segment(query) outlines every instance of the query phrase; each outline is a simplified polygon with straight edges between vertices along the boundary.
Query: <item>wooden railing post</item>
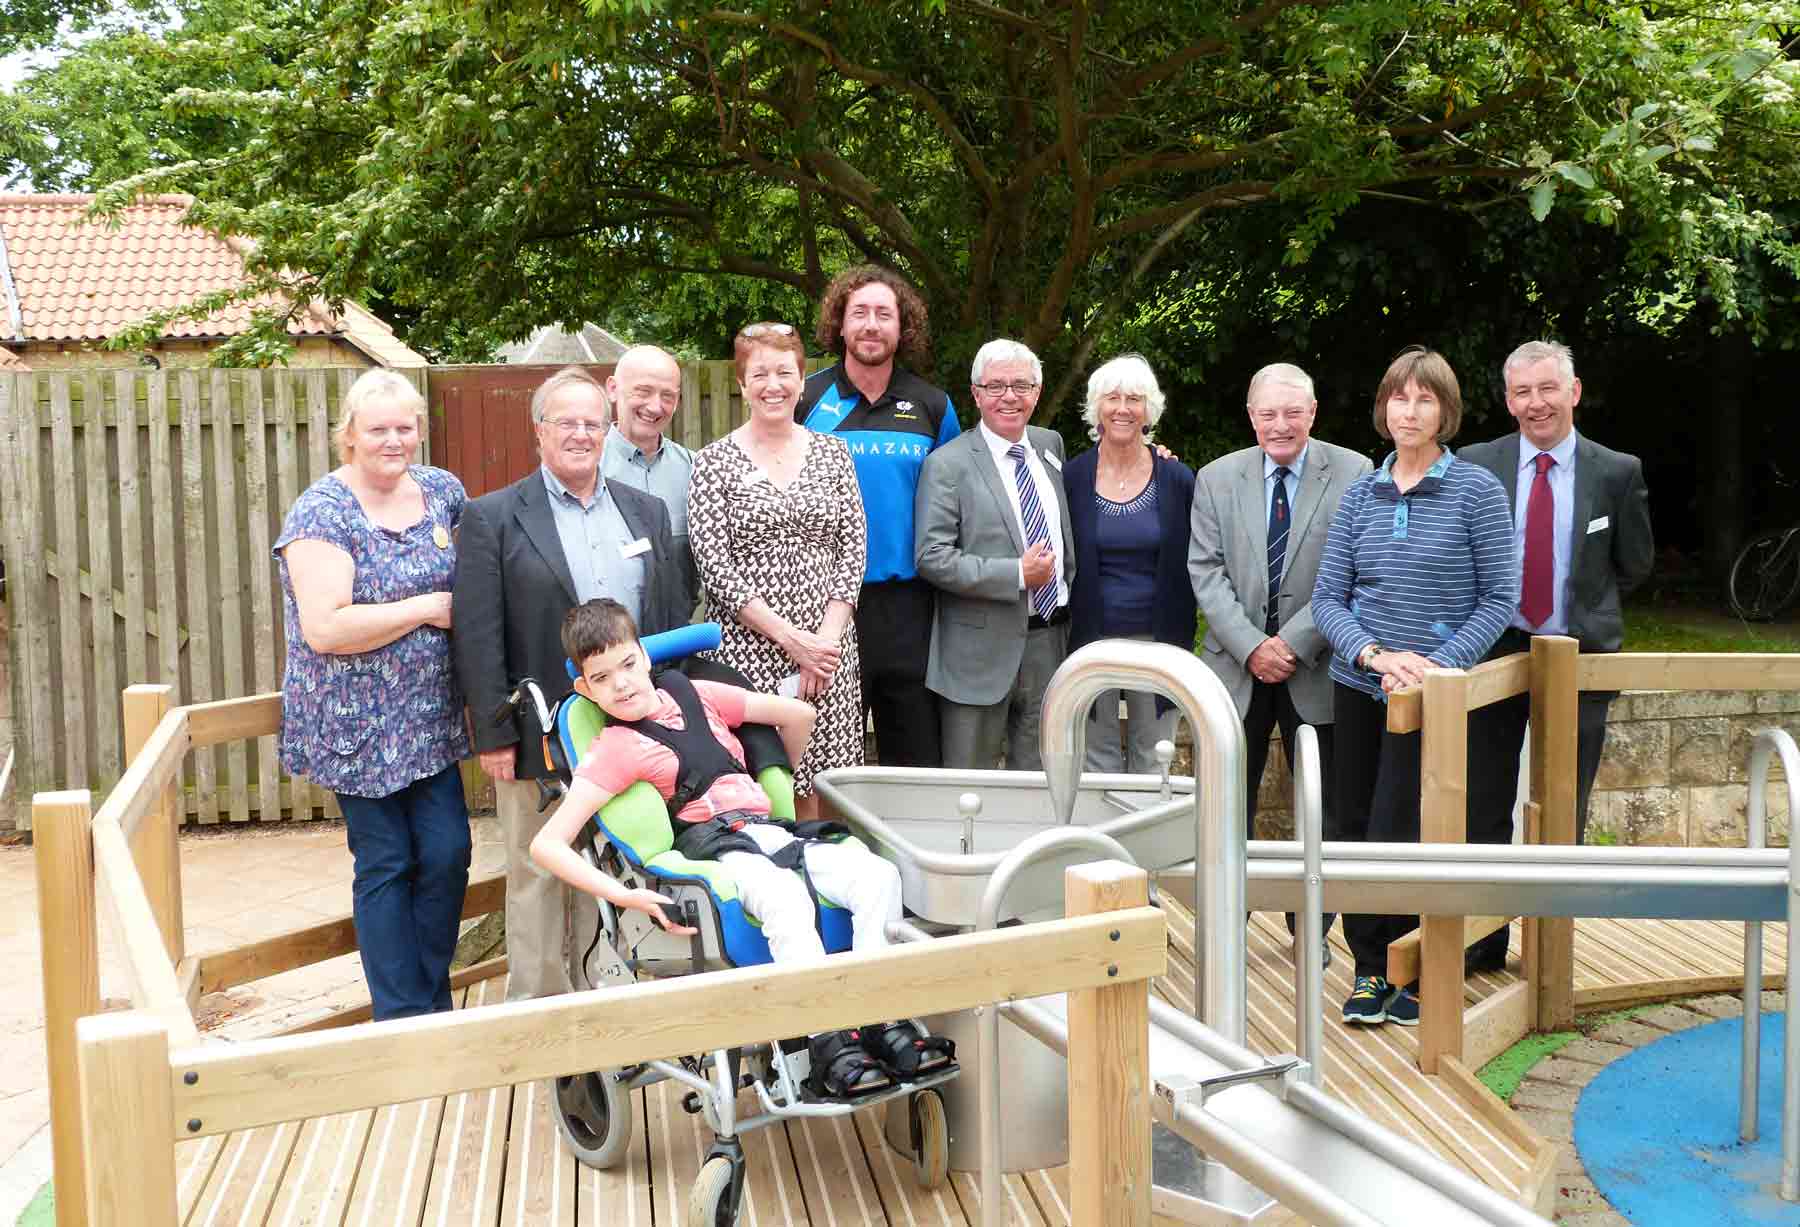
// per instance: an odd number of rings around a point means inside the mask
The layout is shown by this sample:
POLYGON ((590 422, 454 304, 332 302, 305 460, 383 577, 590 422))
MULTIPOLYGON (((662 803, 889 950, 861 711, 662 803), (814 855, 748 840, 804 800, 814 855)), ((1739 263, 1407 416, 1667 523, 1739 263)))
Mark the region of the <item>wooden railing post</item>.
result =
MULTIPOLYGON (((178 838, 179 827, 178 792, 172 783, 143 816, 132 842, 133 855, 171 962, 177 964, 185 957, 184 932, 178 838)), ((168 685, 134 684, 123 691, 123 711, 127 764, 134 759, 173 704, 173 688, 168 685)))
MULTIPOLYGON (((1089 1227, 1150 1227, 1151 1165, 1148 980, 1141 979, 1068 994, 1069 1139, 1070 1143, 1071 1221, 1089 1227)), ((1115 860, 1069 867, 1065 876, 1066 912, 1071 917, 1147 905, 1149 880, 1142 870, 1115 860)))
MULTIPOLYGON (((1530 778, 1531 800, 1538 808, 1544 845, 1573 845, 1575 836, 1576 779, 1578 756, 1578 640, 1563 636, 1534 636, 1531 649, 1530 778)), ((1565 1030, 1573 1025, 1573 918, 1542 918, 1537 926, 1537 1028, 1541 1031, 1565 1030)))
POLYGON ((53 1169, 58 1227, 84 1227, 89 1222, 85 1186, 76 1041, 77 1020, 99 1010, 97 922, 90 794, 86 790, 35 794, 32 815, 42 967, 53 1169))
MULTIPOLYGON (((1424 682, 1421 760, 1421 841, 1428 843, 1467 843, 1467 740, 1469 677, 1464 670, 1434 670, 1427 673, 1424 682)), ((1419 1066, 1423 1073, 1436 1074, 1441 1056, 1463 1057, 1463 968, 1465 933, 1464 916, 1422 916, 1421 943, 1419 1066)))
MULTIPOLYGON (((87 1163, 85 1190, 90 1227, 175 1227, 179 1223, 175 1171, 172 1083, 168 1035, 160 1018, 135 1011, 83 1018, 77 1026, 82 1137, 87 1163)), ((60 1212, 64 1186, 56 1186, 60 1212)))

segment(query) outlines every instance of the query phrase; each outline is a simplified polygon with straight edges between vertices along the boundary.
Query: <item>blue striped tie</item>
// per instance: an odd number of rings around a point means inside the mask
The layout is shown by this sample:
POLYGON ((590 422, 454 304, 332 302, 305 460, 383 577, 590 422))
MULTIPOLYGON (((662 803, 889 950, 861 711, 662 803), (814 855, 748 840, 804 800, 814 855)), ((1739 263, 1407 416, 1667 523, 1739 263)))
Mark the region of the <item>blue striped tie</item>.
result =
POLYGON ((1285 466, 1274 469, 1275 482, 1267 529, 1268 602, 1265 629, 1266 633, 1273 635, 1279 627, 1279 610, 1278 595, 1283 575, 1285 548, 1290 526, 1289 506, 1285 484, 1290 471, 1285 466))
MULTIPOLYGON (((1015 480, 1020 502, 1021 516, 1027 548, 1040 542, 1048 543, 1049 538, 1046 519, 1026 462, 1026 450, 1022 444, 1014 443, 1006 453, 1013 462, 1015 480)), ((1047 584, 1031 589, 1029 595, 1031 605, 1036 614, 1047 621, 1056 613, 1059 586, 1053 577, 1047 584)))

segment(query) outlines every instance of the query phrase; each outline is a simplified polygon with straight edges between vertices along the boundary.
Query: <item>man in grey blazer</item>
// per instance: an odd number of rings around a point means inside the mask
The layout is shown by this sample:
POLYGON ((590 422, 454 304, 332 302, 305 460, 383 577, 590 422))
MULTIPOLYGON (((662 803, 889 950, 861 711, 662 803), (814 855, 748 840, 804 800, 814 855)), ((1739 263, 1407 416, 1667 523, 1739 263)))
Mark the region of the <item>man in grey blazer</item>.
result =
POLYGON ((1276 362, 1257 371, 1249 386, 1246 409, 1258 444, 1217 459, 1198 473, 1191 513, 1190 578, 1207 630, 1200 655, 1232 694, 1245 725, 1247 748, 1247 830, 1252 831, 1272 729, 1280 727, 1284 753, 1292 770, 1296 730, 1303 723, 1316 727, 1321 763, 1326 837, 1331 839, 1332 691, 1328 671, 1331 647, 1312 621, 1311 596, 1330 522, 1345 488, 1373 467, 1366 456, 1310 437, 1317 407, 1311 378, 1299 366, 1276 362))
MULTIPOLYGON (((1461 449, 1457 458, 1487 468, 1501 481, 1513 509, 1521 580, 1520 610, 1491 652, 1489 658, 1528 650, 1532 634, 1569 635, 1588 653, 1619 651, 1623 640, 1621 597, 1644 582, 1653 567, 1654 547, 1646 487, 1639 458, 1603 447, 1574 430, 1573 416, 1582 392, 1569 348, 1559 343, 1533 340, 1516 348, 1502 366, 1506 403, 1520 430, 1499 439, 1461 449)), ((1510 842, 1520 752, 1529 714, 1529 697, 1520 695, 1472 715, 1468 817, 1470 842, 1510 842)), ((1617 692, 1583 692, 1578 706, 1577 844, 1584 841, 1589 799, 1604 746, 1608 710, 1617 692)), ((1470 949, 1470 969, 1496 969, 1505 963, 1505 931, 1470 949)))
POLYGON ((932 451, 923 464, 915 505, 915 560, 918 574, 938 590, 925 685, 941 699, 943 766, 992 769, 1003 752, 1008 769, 1040 768, 1039 725, 1043 692, 1067 651, 1069 585, 1075 567, 1069 513, 1061 478, 1064 444, 1057 433, 1028 425, 1043 385, 1041 362, 1025 345, 1007 339, 984 344, 972 363, 972 392, 981 416, 980 425, 932 451))
MULTIPOLYGON (((559 638, 562 618, 573 605, 600 596, 612 596, 631 611, 646 635, 687 622, 683 561, 673 541, 669 511, 657 497, 601 478, 598 467, 611 413, 601 386, 578 366, 554 373, 532 396, 531 411, 542 465, 516 482, 467 503, 459 532, 457 574, 453 592, 453 663, 468 706, 475 749, 486 772, 493 778, 507 861, 508 1001, 557 994, 568 990, 564 949, 568 888, 533 863, 527 848, 547 816, 538 810, 538 780, 549 775, 534 718, 505 715, 503 702, 523 677, 534 677, 552 703, 570 689, 559 638)), ((590 906, 577 911, 573 939, 585 949, 598 913, 590 906)))

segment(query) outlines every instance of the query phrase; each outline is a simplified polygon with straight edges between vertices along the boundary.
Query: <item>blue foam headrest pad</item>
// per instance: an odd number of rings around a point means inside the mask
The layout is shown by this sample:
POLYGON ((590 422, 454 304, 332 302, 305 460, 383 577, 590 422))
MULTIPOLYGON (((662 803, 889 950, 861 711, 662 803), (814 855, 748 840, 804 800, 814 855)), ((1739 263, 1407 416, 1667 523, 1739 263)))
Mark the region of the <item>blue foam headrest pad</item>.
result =
POLYGON ((718 622, 705 622, 682 627, 645 637, 641 641, 650 662, 654 664, 718 648, 722 640, 722 628, 718 622))
MULTIPOLYGON (((722 640, 722 628, 718 622, 706 622, 681 627, 641 638, 641 642, 650 663, 655 664, 718 648, 722 640)), ((565 659, 565 670, 570 680, 574 681, 581 675, 575 662, 565 659)))

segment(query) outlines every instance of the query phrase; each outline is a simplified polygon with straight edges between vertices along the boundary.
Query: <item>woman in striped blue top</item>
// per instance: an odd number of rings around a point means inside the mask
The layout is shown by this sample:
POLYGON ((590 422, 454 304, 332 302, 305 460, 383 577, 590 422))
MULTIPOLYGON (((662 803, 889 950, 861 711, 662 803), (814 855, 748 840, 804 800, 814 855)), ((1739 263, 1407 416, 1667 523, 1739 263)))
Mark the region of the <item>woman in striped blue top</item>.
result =
MULTIPOLYGON (((1335 745, 1333 794, 1337 839, 1377 842, 1415 842, 1420 836, 1420 735, 1385 732, 1385 694, 1420 682, 1433 667, 1468 668, 1479 662, 1514 615, 1520 594, 1511 513, 1501 484, 1486 469, 1457 460, 1443 442, 1456 434, 1463 413, 1459 384, 1448 362, 1437 352, 1414 346, 1398 355, 1383 377, 1374 402, 1374 427, 1395 446, 1380 468, 1348 487, 1333 518, 1312 599, 1313 618, 1333 647, 1335 745)), ((1342 1008, 1346 1023, 1417 1025, 1419 1003, 1411 986, 1392 986, 1385 978, 1387 945, 1417 927, 1417 916, 1345 915, 1344 932, 1356 960, 1354 989, 1342 1008)))

